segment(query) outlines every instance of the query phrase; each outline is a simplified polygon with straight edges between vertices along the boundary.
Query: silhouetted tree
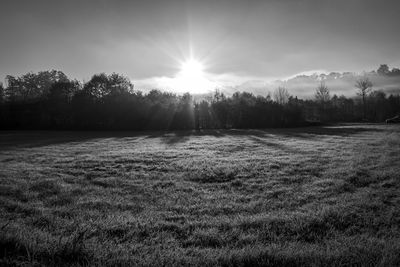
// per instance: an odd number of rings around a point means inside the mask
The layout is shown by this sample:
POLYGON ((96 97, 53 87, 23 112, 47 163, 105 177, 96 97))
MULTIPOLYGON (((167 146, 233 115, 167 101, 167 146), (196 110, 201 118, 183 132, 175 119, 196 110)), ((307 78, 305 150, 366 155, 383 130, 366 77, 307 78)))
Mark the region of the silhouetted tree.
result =
POLYGON ((214 124, 213 128, 227 128, 228 126, 228 119, 230 108, 229 102, 225 95, 219 91, 217 90, 216 90, 211 101, 211 110, 214 124))
POLYGON ((0 104, 4 103, 5 101, 5 91, 2 83, 0 83, 0 104))
POLYGON ((28 73, 18 77, 8 75, 6 76, 7 88, 6 94, 8 99, 13 102, 16 101, 27 101, 32 102, 40 100, 47 94, 52 84, 56 82, 68 81, 67 76, 63 72, 55 70, 49 71, 43 71, 36 73, 28 73))
POLYGON ((198 131, 200 130, 200 122, 199 117, 200 119, 199 105, 200 104, 196 103, 194 105, 194 118, 195 126, 195 130, 198 131))
POLYGON ((176 110, 174 116, 173 120, 171 125, 172 129, 193 129, 194 127, 194 112, 193 108, 194 108, 192 96, 188 93, 185 93, 185 94, 181 96, 176 110))
POLYGON ((103 73, 93 75, 89 81, 83 85, 83 89, 76 93, 73 102, 76 122, 80 125, 79 128, 104 128, 117 129, 128 128, 127 125, 131 114, 127 113, 132 110, 129 101, 132 98, 133 86, 128 78, 118 74, 114 73, 107 75, 103 73))
POLYGON ((210 105, 208 101, 203 100, 198 104, 199 114, 199 128, 202 129, 206 129, 213 128, 212 120, 211 111, 210 105))
POLYGON ((380 91, 374 91, 369 94, 370 111, 370 115, 369 117, 374 121, 383 122, 390 115, 387 111, 386 100, 386 95, 384 92, 380 91))
POLYGON ((330 101, 330 93, 328 88, 324 82, 321 82, 319 86, 316 89, 315 97, 318 102, 322 103, 326 103, 330 101))
POLYGON ((179 100, 175 94, 164 92, 157 90, 151 90, 144 98, 141 108, 135 111, 136 114, 144 109, 148 110, 146 116, 147 120, 146 127, 153 130, 167 130, 171 128, 173 118, 176 111, 179 100), (144 108, 145 105, 149 108, 144 108))
POLYGON ((381 64, 377 71, 378 74, 382 75, 386 75, 390 74, 390 72, 389 68, 387 64, 381 64))
POLYGON ((303 117, 301 105, 301 101, 296 97, 290 96, 288 102, 288 103, 284 108, 284 125, 282 126, 289 127, 300 126, 303 121, 303 117))
POLYGON ((390 115, 389 117, 393 116, 394 115, 400 115, 400 94, 394 95, 391 94, 387 99, 387 105, 388 111, 390 115))
POLYGON ((53 128, 61 128, 70 127, 73 123, 73 112, 71 108, 71 102, 73 97, 80 88, 80 85, 78 81, 60 81, 55 83, 50 87, 49 92, 47 96, 46 103, 48 114, 50 118, 50 126, 53 128))
POLYGON ((324 82, 321 82, 319 86, 316 89, 315 98, 319 106, 320 111, 322 120, 327 120, 327 114, 326 114, 328 106, 330 99, 330 93, 328 88, 324 82))
POLYGON ((362 97, 363 109, 363 119, 366 119, 366 108, 367 110, 366 103, 366 98, 368 94, 372 89, 373 84, 372 83, 368 78, 369 77, 360 77, 356 82, 355 87, 359 89, 358 90, 357 94, 362 97))
POLYGON ((330 119, 333 121, 350 121, 354 120, 354 103, 353 99, 347 98, 346 97, 342 95, 338 97, 338 96, 334 95, 331 99, 331 100, 330 119))
POLYGON ((304 125, 307 120, 314 120, 323 114, 326 121, 353 121, 360 118, 363 112, 365 117, 377 122, 392 117, 400 112, 400 95, 387 96, 379 91, 370 93, 372 84, 367 78, 360 78, 355 85, 363 101, 355 101, 351 98, 334 96, 330 98, 328 88, 322 82, 316 90, 315 99, 302 100, 289 95, 288 90, 282 87, 273 92, 275 101, 271 100, 271 96, 256 96, 247 92, 236 92, 231 96, 227 96, 217 90, 209 99, 198 102, 194 105, 192 96, 188 94, 181 95, 153 90, 146 94, 134 89, 128 77, 114 73, 109 75, 102 73, 93 75, 89 81, 83 84, 69 78, 59 71, 45 71, 36 73, 29 73, 16 77, 6 76, 6 87, 0 86, 0 127, 11 129, 95 129, 164 130, 222 128, 246 128, 291 127, 304 125), (366 109, 366 100, 370 108, 366 109), (322 104, 326 106, 318 111, 322 104))
POLYGON ((289 93, 287 89, 283 87, 279 87, 274 91, 273 95, 274 99, 278 104, 283 105, 287 103, 289 99, 290 94, 289 93))

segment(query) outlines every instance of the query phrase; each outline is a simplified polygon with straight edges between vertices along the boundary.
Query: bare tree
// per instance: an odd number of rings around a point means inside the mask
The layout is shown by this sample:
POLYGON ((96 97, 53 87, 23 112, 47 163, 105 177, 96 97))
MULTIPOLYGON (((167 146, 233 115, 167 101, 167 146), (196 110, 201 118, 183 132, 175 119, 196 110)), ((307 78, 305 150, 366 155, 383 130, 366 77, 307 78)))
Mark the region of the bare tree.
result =
POLYGON ((322 104, 324 104, 330 101, 330 93, 328 88, 324 82, 321 82, 319 86, 317 87, 315 96, 316 100, 322 104))
POLYGON ((368 94, 372 89, 373 84, 372 83, 368 78, 369 77, 360 77, 356 82, 355 87, 358 88, 357 94, 362 97, 363 107, 363 118, 366 119, 366 98, 368 94))
POLYGON ((4 91, 5 91, 2 83, 0 81, 0 104, 4 102, 5 100, 5 96, 4 91))
POLYGON ((330 97, 330 93, 328 88, 324 82, 322 80, 320 84, 316 89, 315 98, 318 104, 320 112, 321 120, 325 121, 326 119, 327 121, 327 106, 331 98, 330 97))
POLYGON ((274 91, 273 96, 275 101, 279 104, 283 105, 287 103, 289 103, 288 102, 290 95, 287 89, 283 87, 279 87, 274 91))

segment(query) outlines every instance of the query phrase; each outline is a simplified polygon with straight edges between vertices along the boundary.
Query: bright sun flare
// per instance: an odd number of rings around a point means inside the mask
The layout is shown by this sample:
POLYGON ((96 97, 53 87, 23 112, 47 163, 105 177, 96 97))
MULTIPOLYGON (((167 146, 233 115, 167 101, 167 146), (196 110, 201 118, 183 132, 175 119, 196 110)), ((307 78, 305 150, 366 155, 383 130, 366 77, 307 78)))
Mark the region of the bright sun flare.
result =
POLYGON ((196 94, 200 93, 204 93, 208 92, 213 89, 216 85, 206 78, 206 74, 204 71, 204 66, 201 61, 191 58, 181 63, 180 70, 176 77, 173 80, 172 87, 179 92, 188 92, 196 94))
POLYGON ((198 78, 203 76, 203 65, 198 61, 194 59, 191 59, 184 62, 181 67, 181 74, 183 77, 192 78, 198 78))

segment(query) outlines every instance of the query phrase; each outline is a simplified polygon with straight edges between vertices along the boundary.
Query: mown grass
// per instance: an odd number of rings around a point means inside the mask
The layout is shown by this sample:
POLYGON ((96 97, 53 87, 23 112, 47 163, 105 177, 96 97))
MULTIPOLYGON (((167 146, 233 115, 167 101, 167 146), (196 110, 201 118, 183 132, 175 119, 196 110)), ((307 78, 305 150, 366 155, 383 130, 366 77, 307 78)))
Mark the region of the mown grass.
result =
POLYGON ((325 127, 263 130, 229 130, 196 132, 154 133, 104 132, 100 133, 80 132, 0 132, 0 265, 30 265, 85 266, 89 265, 196 266, 400 266, 400 127, 396 125, 368 125, 360 124, 325 127))

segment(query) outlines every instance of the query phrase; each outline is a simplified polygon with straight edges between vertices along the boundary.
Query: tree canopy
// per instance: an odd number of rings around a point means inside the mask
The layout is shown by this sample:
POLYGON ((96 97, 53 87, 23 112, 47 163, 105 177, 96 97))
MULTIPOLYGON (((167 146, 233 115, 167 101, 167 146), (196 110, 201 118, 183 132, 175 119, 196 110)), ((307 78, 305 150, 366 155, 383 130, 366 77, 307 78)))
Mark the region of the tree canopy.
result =
POLYGON ((237 92, 230 96, 216 90, 213 95, 199 100, 194 100, 193 96, 188 93, 181 95, 155 90, 145 93, 135 89, 128 77, 115 73, 109 74, 101 73, 93 75, 91 79, 84 83, 69 78, 61 71, 52 70, 26 74, 19 76, 6 76, 6 86, 0 85, 0 125, 2 129, 76 129, 105 130, 180 130, 222 128, 256 128, 301 126, 316 122, 357 121, 363 119, 374 121, 381 121, 400 112, 400 95, 388 95, 380 91, 372 91, 372 84, 368 78, 360 77, 355 85, 362 100, 335 95, 331 97, 327 85, 323 82, 316 86, 315 99, 302 100, 290 95, 286 88, 280 87, 273 92, 273 96, 256 96, 248 92, 237 92))

